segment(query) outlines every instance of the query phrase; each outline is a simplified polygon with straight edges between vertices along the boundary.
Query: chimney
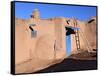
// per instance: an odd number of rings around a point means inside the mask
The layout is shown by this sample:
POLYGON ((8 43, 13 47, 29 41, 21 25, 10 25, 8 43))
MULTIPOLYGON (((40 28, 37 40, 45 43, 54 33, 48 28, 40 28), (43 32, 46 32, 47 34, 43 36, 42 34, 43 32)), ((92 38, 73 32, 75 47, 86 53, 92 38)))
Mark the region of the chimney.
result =
POLYGON ((40 14, 38 10, 39 9, 34 9, 34 11, 32 13, 31 18, 39 19, 40 18, 40 14))

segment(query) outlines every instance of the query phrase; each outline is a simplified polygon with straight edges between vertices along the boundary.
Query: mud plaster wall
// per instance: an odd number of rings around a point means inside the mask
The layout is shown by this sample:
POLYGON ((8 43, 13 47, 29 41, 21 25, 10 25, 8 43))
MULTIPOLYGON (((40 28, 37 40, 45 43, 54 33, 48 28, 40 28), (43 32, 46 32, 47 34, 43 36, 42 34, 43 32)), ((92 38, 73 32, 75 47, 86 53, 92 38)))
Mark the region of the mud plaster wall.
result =
MULTIPOLYGON (((97 34, 96 31, 98 30, 96 28, 97 27, 97 24, 96 23, 98 22, 96 21, 96 17, 89 19, 89 22, 90 20, 94 19, 94 21, 90 23, 88 23, 88 21, 79 21, 79 20, 77 20, 77 25, 79 29, 79 40, 80 40, 80 48, 83 49, 83 52, 84 50, 87 50, 87 47, 88 46, 86 40, 87 39, 88 42, 89 43, 89 45, 92 49, 96 49, 96 37, 97 37, 97 34), (85 38, 87 38, 85 39, 85 38)), ((77 49, 76 49, 76 41, 75 41, 75 35, 74 34, 71 34, 71 53, 75 53, 77 49)), ((73 19, 70 19, 70 22, 68 26, 71 26, 74 27, 74 24, 73 24, 74 22, 73 19)))
MULTIPOLYGON (((47 67, 56 63, 60 62, 65 58, 67 57, 66 46, 67 46, 65 42, 66 42, 66 33, 65 26, 70 26, 66 24, 66 18, 61 17, 61 18, 43 19, 35 18, 37 19, 31 18, 27 20, 17 19, 16 18, 15 29, 15 57, 16 69, 16 73, 21 73, 26 72, 28 73, 36 71, 47 67), (29 25, 31 24, 35 24, 35 26, 32 26, 33 29, 37 31, 37 36, 32 38, 31 35, 31 30, 29 29, 29 25), (54 47, 55 45, 55 49, 54 47)), ((95 23, 88 24, 87 22, 78 21, 78 26, 87 37, 92 47, 92 44, 94 49, 96 46, 96 28, 95 23), (95 27, 95 31, 94 29, 95 27)), ((73 33, 71 36, 71 53, 74 53, 76 49, 75 35, 73 33)), ((85 42, 82 37, 79 30, 79 32, 80 44, 82 49, 86 49, 86 45, 85 42)), ((74 20, 70 19, 71 20, 70 25, 73 26, 73 21, 74 20)))
MULTIPOLYGON (((86 38, 89 44, 89 45, 92 49, 96 49, 96 40, 97 34, 96 33, 97 29, 96 31, 97 24, 96 26, 96 20, 90 23, 86 22, 84 22, 80 21, 82 22, 78 21, 78 25, 80 28, 79 32, 80 40, 81 49, 87 49, 87 45, 88 46, 86 41, 85 38, 86 38), (83 31, 83 35, 82 37, 82 33, 83 31)), ((90 18, 90 20, 91 20, 91 19, 90 18)))
POLYGON ((60 18, 54 19, 55 20, 35 19, 31 19, 24 21, 25 20, 20 20, 16 19, 16 23, 17 21, 15 28, 15 46, 16 44, 15 49, 16 47, 15 52, 15 57, 16 69, 16 73, 31 72, 36 71, 42 68, 46 68, 46 67, 56 63, 61 62, 65 57, 66 59, 66 52, 65 48, 66 50, 65 41, 65 29, 63 25, 64 19, 60 18), (33 29, 37 31, 37 36, 32 38, 31 35, 31 30, 29 29, 29 25, 31 24, 35 24, 35 26, 32 26, 33 29), (54 50, 54 46, 55 44, 55 48, 54 50), (29 65, 31 66, 28 66, 29 65))

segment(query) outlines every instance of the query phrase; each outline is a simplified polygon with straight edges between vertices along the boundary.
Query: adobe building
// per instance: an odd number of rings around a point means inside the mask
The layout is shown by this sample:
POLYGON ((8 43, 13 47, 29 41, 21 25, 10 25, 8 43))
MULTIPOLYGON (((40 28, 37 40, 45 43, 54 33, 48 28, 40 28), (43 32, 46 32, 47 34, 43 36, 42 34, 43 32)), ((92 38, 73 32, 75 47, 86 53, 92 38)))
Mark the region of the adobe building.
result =
POLYGON ((40 12, 36 9, 35 9, 32 14, 30 18, 26 20, 22 19, 15 18, 15 60, 16 70, 15 68, 16 73, 30 73, 35 72, 48 67, 54 64, 60 63, 61 62, 70 55, 73 54, 80 52, 81 52, 81 49, 87 49, 90 51, 92 51, 94 49, 96 49, 96 19, 95 17, 90 20, 90 22, 83 22, 75 19, 71 19, 62 17, 53 18, 45 19, 41 19, 40 16, 40 12), (66 49, 68 44, 71 48, 70 50, 70 54, 68 54, 66 49), (71 41, 66 43, 66 37, 69 36, 70 36, 71 41), (83 35, 86 35, 86 40, 83 39, 83 35), (87 45, 85 44, 90 43, 88 44, 90 47, 86 47, 87 45), (82 32, 81 32, 80 34, 80 30, 82 30, 82 32), (82 35, 81 37, 81 34, 82 33, 82 35), (91 46, 92 48, 90 48, 91 46), (89 49, 93 49, 91 50, 89 49))

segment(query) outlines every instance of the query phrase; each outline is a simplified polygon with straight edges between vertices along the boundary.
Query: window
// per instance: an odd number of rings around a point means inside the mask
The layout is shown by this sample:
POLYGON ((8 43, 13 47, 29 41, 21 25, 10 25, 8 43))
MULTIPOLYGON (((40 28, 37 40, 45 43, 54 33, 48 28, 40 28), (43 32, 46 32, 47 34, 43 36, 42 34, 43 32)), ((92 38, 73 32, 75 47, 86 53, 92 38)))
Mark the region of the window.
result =
POLYGON ((32 28, 30 25, 29 27, 31 31, 31 38, 38 36, 37 35, 37 31, 32 28))
POLYGON ((37 32, 38 31, 34 30, 32 31, 31 32, 31 38, 36 37, 37 36, 37 32))

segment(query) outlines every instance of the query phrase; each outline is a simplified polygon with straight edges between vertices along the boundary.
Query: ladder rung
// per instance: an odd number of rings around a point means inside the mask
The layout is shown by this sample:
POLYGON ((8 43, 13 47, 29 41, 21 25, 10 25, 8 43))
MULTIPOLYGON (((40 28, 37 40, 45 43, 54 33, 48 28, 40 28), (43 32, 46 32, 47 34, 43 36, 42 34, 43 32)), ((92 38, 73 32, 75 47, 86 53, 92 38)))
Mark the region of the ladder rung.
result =
POLYGON ((76 40, 76 42, 79 42, 79 40, 76 40))
POLYGON ((79 36, 78 31, 76 35, 75 33, 75 35, 79 36))
POLYGON ((78 31, 74 31, 77 33, 78 33, 78 31))
POLYGON ((75 35, 76 38, 78 38, 80 37, 75 35))
POLYGON ((77 34, 75 34, 75 36, 80 36, 77 34))
POLYGON ((78 45, 79 45, 79 43, 75 43, 78 45))
POLYGON ((80 38, 76 38, 76 41, 80 40, 78 39, 80 38))
POLYGON ((75 35, 79 35, 77 31, 75 34, 75 35))
POLYGON ((78 35, 77 37, 76 35, 76 39, 79 39, 78 35))
POLYGON ((76 36, 74 37, 80 37, 78 36, 74 35, 76 36))
POLYGON ((76 45, 79 45, 79 43, 76 43, 76 45))
POLYGON ((79 44, 78 47, 80 47, 79 44))
POLYGON ((76 38, 76 40, 79 40, 79 38, 76 38))
POLYGON ((78 32, 74 35, 79 35, 78 32))
POLYGON ((76 42, 79 43, 78 39, 76 42))
POLYGON ((79 43, 76 44, 79 45, 79 43))
MULTIPOLYGON (((80 50, 80 43, 79 38, 79 34, 78 30, 75 30, 75 38, 76 42, 77 50, 80 50)), ((74 27, 77 27, 77 22, 74 18, 74 27)))

